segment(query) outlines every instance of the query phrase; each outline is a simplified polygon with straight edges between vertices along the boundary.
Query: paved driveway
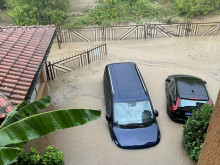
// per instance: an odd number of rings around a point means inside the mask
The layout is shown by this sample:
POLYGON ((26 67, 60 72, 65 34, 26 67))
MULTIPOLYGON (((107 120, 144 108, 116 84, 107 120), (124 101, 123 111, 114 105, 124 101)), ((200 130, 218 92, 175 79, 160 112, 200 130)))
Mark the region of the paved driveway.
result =
MULTIPOLYGON (((34 146, 42 152, 47 145, 57 146, 63 152, 66 165, 79 164, 85 165, 89 164, 100 165, 140 165, 144 164, 157 165, 192 165, 197 164, 188 157, 182 145, 182 137, 183 125, 172 122, 168 117, 166 111, 165 84, 165 78, 171 74, 191 74, 202 78, 207 81, 207 88, 214 102, 220 87, 220 55, 219 57, 220 48, 219 37, 196 37, 192 38, 185 38, 163 39, 139 41, 127 41, 108 43, 108 57, 102 60, 93 63, 85 67, 59 77, 56 80, 49 82, 45 94, 52 96, 52 105, 51 109, 74 108, 82 108, 101 109, 103 116, 99 119, 86 125, 59 131, 28 143, 26 147, 34 146), (106 64, 116 62, 124 62, 127 61, 136 62, 141 72, 144 79, 153 103, 154 108, 159 111, 158 121, 161 133, 161 142, 156 146, 151 148, 138 150, 126 150, 118 148, 111 140, 105 116, 106 113, 103 94, 103 71, 106 64)), ((51 55, 54 55, 52 50, 51 55)))

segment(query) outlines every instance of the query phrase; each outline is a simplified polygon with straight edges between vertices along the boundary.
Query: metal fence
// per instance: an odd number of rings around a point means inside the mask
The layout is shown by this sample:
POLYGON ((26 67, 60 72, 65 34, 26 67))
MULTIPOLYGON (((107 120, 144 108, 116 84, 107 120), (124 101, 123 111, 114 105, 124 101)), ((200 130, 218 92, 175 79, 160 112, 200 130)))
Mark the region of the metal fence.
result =
POLYGON ((82 67, 91 63, 106 56, 107 56, 107 48, 106 43, 102 43, 102 44, 96 46, 80 53, 75 54, 60 60, 55 62, 51 62, 47 61, 45 64, 45 71, 47 76, 47 80, 52 80, 59 75, 68 72, 72 72, 70 71, 74 70, 79 67, 82 67))
POLYGON ((121 26, 113 26, 107 27, 103 26, 87 28, 77 29, 59 29, 58 35, 56 40, 59 44, 67 42, 77 42, 104 41, 126 40, 127 39, 150 39, 166 37, 174 37, 195 36, 218 35, 220 30, 220 22, 189 22, 185 23, 175 23, 171 24, 157 23, 149 23, 141 25, 121 26))

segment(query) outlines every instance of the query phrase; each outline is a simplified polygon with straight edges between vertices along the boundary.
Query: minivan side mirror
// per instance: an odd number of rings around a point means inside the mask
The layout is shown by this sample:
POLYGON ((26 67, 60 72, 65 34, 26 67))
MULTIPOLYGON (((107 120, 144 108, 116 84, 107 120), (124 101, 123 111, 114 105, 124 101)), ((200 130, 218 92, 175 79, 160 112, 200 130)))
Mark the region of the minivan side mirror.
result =
POLYGON ((106 114, 106 120, 109 121, 111 120, 111 118, 109 114, 106 114))
POLYGON ((156 110, 154 111, 155 117, 158 117, 159 116, 159 112, 156 110))
POLYGON ((204 84, 208 84, 206 83, 208 82, 204 81, 203 80, 204 84))
POLYGON ((167 78, 165 81, 168 82, 170 82, 170 79, 167 78))

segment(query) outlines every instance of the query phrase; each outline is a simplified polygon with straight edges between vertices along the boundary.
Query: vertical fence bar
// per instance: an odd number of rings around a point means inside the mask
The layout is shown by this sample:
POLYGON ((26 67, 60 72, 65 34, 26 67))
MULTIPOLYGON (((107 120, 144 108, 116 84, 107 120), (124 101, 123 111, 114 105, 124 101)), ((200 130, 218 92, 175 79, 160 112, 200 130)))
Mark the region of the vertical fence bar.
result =
POLYGON ((104 57, 104 44, 102 44, 102 57, 104 57))
POLYGON ((52 70, 53 78, 55 78, 55 75, 54 64, 52 64, 52 70))
POLYGON ((85 53, 83 53, 83 55, 84 65, 88 64, 86 63, 87 61, 85 53))
POLYGON ((105 55, 107 55, 107 47, 105 42, 105 55))
POLYGON ((47 77, 47 80, 50 80, 49 70, 48 69, 48 65, 46 61, 45 64, 45 69, 47 77))
POLYGON ((101 47, 100 49, 101 46, 99 44, 98 51, 98 56, 100 60, 101 58, 101 47))
POLYGON ((83 68, 83 63, 82 54, 80 56, 81 65, 83 68))
POLYGON ((102 43, 100 46, 100 58, 102 58, 102 43))
POLYGON ((52 73, 51 63, 49 61, 49 73, 51 77, 51 80, 53 80, 52 73))

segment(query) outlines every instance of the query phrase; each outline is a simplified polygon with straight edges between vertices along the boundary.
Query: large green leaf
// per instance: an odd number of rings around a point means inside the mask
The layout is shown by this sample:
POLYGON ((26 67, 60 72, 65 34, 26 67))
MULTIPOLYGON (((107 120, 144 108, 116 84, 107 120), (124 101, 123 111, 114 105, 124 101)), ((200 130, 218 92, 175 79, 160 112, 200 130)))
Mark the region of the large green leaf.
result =
POLYGON ((23 102, 16 107, 8 116, 5 120, 0 127, 0 129, 1 129, 13 123, 30 116, 37 114, 38 111, 44 108, 45 108, 50 105, 51 98, 48 96, 49 97, 42 98, 33 102, 29 104, 28 104, 25 102, 23 102))
POLYGON ((15 162, 18 156, 18 152, 20 151, 19 148, 7 147, 0 147, 0 165, 7 165, 12 163, 15 162))
POLYGON ((60 129, 68 128, 80 125, 82 125, 88 122, 96 119, 100 117, 101 113, 101 111, 94 110, 74 109, 70 109, 68 110, 57 110, 39 114, 23 119, 5 127, 0 130, 0 146, 5 146, 10 144, 14 144, 28 141, 43 136, 60 129))
POLYGON ((7 120, 12 116, 21 108, 27 105, 28 103, 25 101, 22 102, 15 107, 10 113, 7 113, 6 119, 4 121, 1 125, 0 128, 1 129, 7 120))

